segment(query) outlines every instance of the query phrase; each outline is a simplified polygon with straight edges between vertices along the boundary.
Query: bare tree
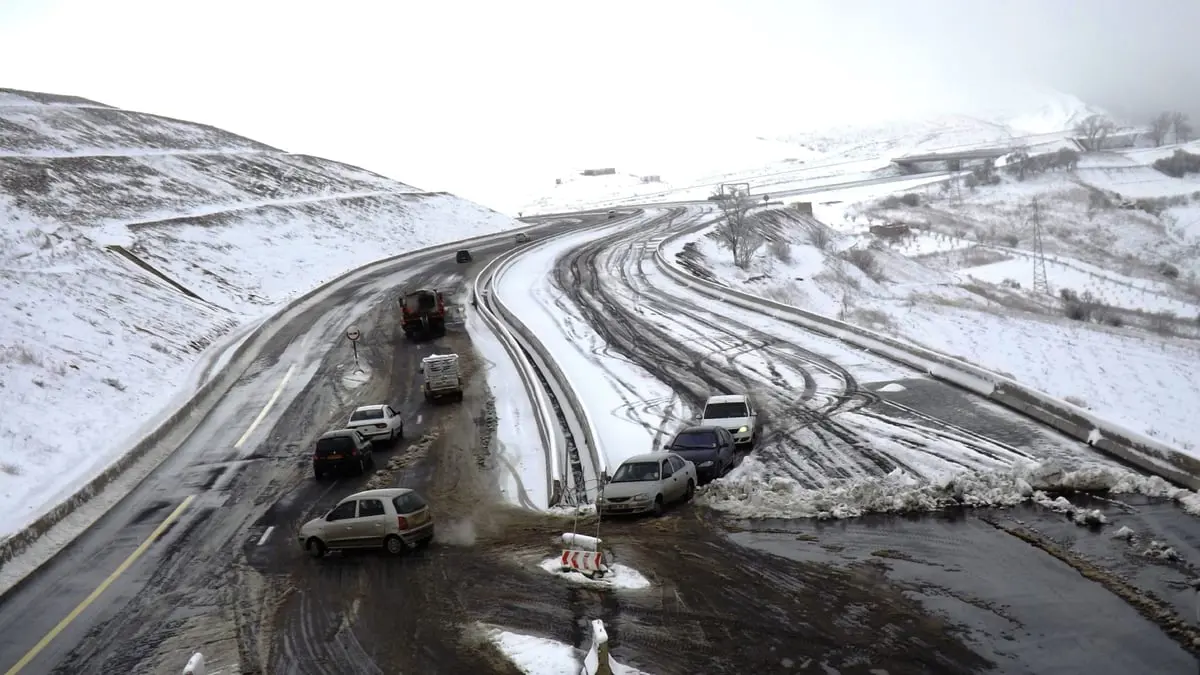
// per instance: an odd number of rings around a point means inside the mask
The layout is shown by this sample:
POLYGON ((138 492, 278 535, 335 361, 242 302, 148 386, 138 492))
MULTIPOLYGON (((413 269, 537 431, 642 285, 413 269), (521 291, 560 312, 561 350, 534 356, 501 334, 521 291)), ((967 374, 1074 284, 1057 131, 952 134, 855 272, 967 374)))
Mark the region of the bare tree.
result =
POLYGON ((1173 118, 1171 113, 1167 112, 1162 112, 1151 121, 1148 136, 1157 148, 1164 143, 1166 136, 1173 126, 1173 118))
POLYGON ((1096 151, 1102 148, 1108 136, 1115 128, 1115 124, 1104 115, 1094 114, 1086 118, 1076 126, 1075 132, 1083 137, 1085 148, 1090 151, 1096 151))
POLYGON ((1171 126, 1174 136, 1175 143, 1186 143, 1190 141, 1193 130, 1187 114, 1180 112, 1173 112, 1170 117, 1171 126))
POLYGON ((753 256, 763 245, 766 240, 756 219, 748 214, 755 203, 745 195, 731 194, 717 200, 724 217, 723 222, 712 232, 715 239, 732 253, 736 265, 744 269, 748 267, 753 256))

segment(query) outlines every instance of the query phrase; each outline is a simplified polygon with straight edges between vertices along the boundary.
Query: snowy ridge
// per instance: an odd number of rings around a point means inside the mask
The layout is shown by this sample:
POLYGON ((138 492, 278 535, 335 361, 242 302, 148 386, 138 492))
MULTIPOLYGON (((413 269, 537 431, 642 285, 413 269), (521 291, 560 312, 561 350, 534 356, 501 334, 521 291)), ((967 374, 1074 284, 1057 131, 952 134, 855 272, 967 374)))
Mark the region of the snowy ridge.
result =
POLYGON ((0 500, 6 514, 0 521, 0 537, 18 530, 112 462, 124 450, 125 440, 184 383, 203 350, 238 326, 268 314, 288 300, 352 268, 413 249, 506 230, 516 224, 500 214, 447 194, 427 193, 361 169, 313 157, 288 154, 210 127, 110 108, 82 100, 0 91, 0 122, 8 154, 0 159, 0 291, 10 301, 0 308, 0 404, 6 411, 0 426, 0 500), (68 436, 50 437, 34 432, 49 406, 70 411, 77 430, 68 436))

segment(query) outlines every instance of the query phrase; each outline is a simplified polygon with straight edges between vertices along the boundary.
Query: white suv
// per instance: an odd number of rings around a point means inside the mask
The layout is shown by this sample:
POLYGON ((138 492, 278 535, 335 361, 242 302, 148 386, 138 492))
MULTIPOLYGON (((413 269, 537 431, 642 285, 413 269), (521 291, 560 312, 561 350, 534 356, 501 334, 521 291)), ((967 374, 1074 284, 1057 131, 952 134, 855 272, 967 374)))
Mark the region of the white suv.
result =
POLYGON ((743 447, 751 447, 757 439, 757 412, 748 396, 744 394, 711 396, 707 399, 699 422, 699 426, 714 426, 727 429, 733 436, 736 444, 743 447))

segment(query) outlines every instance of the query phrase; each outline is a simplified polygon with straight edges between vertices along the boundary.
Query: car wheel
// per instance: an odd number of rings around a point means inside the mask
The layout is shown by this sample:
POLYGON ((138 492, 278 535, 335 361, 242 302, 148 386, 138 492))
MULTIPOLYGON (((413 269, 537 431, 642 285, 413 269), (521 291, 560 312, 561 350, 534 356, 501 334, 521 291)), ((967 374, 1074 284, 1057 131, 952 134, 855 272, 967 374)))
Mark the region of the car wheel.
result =
POLYGON ((307 540, 306 545, 306 549, 313 558, 323 558, 327 550, 327 549, 324 543, 320 539, 313 537, 307 540))
POLYGON ((361 457, 359 461, 359 465, 358 474, 360 475, 365 474, 366 470, 366 459, 361 457))
POLYGON ((404 438, 404 426, 405 425, 401 424, 398 430, 397 438, 402 439, 404 438))
POLYGON ((390 535, 385 538, 384 544, 384 548, 387 553, 394 556, 398 556, 403 554, 407 550, 407 546, 399 536, 395 535, 390 535))
POLYGON ((695 491, 695 484, 693 480, 689 479, 687 485, 684 501, 689 502, 693 499, 695 491))
POLYGON ((652 515, 656 517, 663 515, 664 509, 664 502, 662 496, 658 495, 655 499, 652 511, 652 515))
POLYGON ((321 481, 323 478, 323 472, 318 468, 314 465, 313 471, 314 479, 317 481, 321 481))

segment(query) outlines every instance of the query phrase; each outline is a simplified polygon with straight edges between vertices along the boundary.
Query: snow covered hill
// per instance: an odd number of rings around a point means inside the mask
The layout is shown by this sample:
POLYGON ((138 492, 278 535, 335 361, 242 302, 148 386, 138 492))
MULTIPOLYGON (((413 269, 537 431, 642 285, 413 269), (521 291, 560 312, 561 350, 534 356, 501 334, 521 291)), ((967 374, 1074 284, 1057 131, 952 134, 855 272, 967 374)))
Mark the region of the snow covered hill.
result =
POLYGON ((583 167, 562 171, 558 183, 544 188, 523 206, 523 214, 546 213, 642 202, 705 198, 721 182, 748 182, 756 194, 806 188, 818 185, 899 175, 899 170, 890 160, 904 155, 990 147, 1009 147, 1053 143, 1067 137, 1071 129, 1088 115, 1105 112, 1063 92, 1039 92, 1003 108, 879 122, 871 124, 805 130, 776 137, 734 136, 728 131, 716 131, 702 138, 659 138, 636 156, 614 156, 607 166, 617 171, 610 175, 582 175, 583 167))
POLYGON ((0 90, 0 294, 0 503, 0 537, 20 528, 41 504, 55 501, 107 465, 135 431, 183 384, 203 348, 289 299, 354 267, 391 254, 513 227, 516 223, 498 213, 445 193, 428 193, 365 170, 316 157, 294 155, 208 126, 125 110, 69 96, 0 90), (69 434, 42 434, 48 416, 71 419, 69 434))

